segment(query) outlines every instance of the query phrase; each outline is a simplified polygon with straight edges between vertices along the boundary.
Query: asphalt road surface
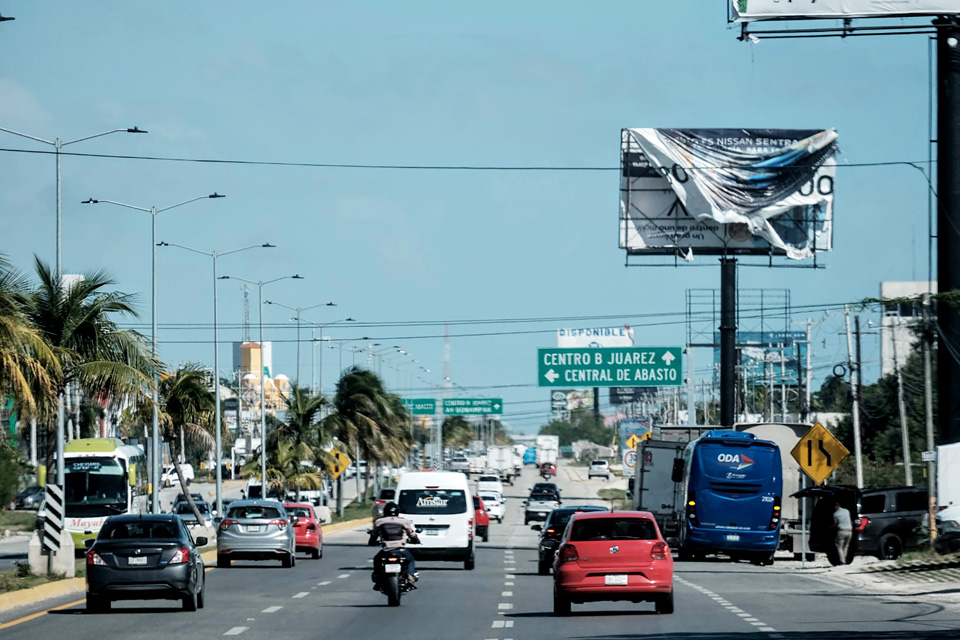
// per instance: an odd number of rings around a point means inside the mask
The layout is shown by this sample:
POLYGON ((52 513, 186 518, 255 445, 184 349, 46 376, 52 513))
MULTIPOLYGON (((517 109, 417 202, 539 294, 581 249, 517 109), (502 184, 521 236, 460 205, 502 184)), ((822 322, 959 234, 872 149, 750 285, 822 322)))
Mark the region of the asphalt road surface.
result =
MULTIPOLYGON (((110 614, 87 615, 81 603, 44 614, 2 630, 4 640, 125 638, 150 640, 239 636, 243 639, 318 639, 415 638, 419 640, 525 640, 667 638, 686 640, 717 640, 725 638, 818 640, 835 639, 922 639, 960 637, 960 614, 957 610, 893 595, 866 594, 828 579, 800 575, 786 566, 761 567, 724 561, 676 564, 676 614, 656 615, 651 604, 601 603, 574 606, 571 618, 552 617, 551 577, 536 575, 536 533, 523 525, 521 501, 536 478, 530 466, 515 487, 507 487, 508 509, 503 524, 492 524, 489 543, 478 543, 475 571, 464 571, 461 563, 418 562, 421 578, 418 590, 404 595, 400 608, 387 608, 385 596, 372 590, 370 565, 375 550, 366 546, 363 529, 330 535, 322 560, 300 559, 292 570, 267 562, 235 563, 231 569, 214 569, 207 572, 207 606, 196 613, 182 613, 177 602, 117 602, 110 614)), ((608 485, 602 481, 581 481, 578 469, 561 468, 559 478, 565 503, 595 502, 596 490, 608 485)))

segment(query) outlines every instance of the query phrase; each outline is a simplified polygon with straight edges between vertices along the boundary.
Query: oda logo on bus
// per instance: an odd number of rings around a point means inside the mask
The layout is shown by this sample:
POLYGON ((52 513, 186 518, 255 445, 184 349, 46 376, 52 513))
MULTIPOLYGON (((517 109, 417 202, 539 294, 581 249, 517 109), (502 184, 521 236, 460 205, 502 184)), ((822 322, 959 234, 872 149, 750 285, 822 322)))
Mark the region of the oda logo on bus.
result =
POLYGON ((756 462, 744 454, 719 453, 717 458, 718 462, 727 464, 736 465, 736 470, 738 471, 750 467, 756 462))

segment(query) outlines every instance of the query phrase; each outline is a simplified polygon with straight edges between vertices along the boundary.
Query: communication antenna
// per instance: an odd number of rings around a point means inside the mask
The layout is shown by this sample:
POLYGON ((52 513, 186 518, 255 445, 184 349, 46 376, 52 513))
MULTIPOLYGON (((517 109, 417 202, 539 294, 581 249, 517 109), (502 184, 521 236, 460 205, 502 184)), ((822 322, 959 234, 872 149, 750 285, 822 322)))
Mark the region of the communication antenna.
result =
POLYGON ((249 288, 247 284, 243 284, 243 310, 242 333, 242 342, 250 342, 250 326, 249 303, 249 288))

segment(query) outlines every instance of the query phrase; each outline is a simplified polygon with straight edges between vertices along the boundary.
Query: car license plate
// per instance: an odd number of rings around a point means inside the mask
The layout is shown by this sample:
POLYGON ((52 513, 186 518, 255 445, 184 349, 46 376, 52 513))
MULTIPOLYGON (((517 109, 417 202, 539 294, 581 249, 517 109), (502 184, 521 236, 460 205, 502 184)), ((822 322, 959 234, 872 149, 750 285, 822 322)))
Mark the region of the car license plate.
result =
POLYGON ((628 576, 625 574, 616 574, 612 575, 605 575, 605 584, 609 586, 626 586, 628 583, 628 576))
POLYGON ((439 534, 439 530, 437 529, 425 529, 424 531, 425 535, 430 536, 438 536, 439 534))
POLYGON ((143 556, 128 557, 128 565, 147 565, 147 557, 143 556))
POLYGON ((261 529, 261 525, 248 525, 246 528, 247 532, 260 532, 261 529))
POLYGON ((726 535, 726 540, 732 542, 737 542, 740 540, 740 536, 736 534, 728 534, 730 535, 726 535))
POLYGON ((384 567, 384 572, 390 574, 397 574, 401 572, 401 566, 398 564, 385 564, 384 567))

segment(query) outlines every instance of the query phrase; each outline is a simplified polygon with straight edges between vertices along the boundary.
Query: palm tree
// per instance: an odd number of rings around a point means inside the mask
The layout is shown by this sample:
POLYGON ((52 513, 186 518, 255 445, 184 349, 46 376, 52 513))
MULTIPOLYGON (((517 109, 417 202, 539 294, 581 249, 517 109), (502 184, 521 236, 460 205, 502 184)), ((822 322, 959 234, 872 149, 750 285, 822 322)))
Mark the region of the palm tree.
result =
POLYGON ((55 394, 61 406, 68 385, 75 384, 90 394, 103 394, 113 398, 123 397, 141 400, 149 395, 152 375, 159 367, 142 335, 134 331, 119 328, 114 319, 118 316, 137 317, 133 304, 133 297, 125 293, 106 291, 115 282, 103 271, 90 273, 75 281, 59 278, 40 260, 36 259, 38 286, 27 301, 26 316, 50 347, 61 368, 61 375, 56 378, 55 394))
MULTIPOLYGON (((335 412, 324 420, 324 429, 350 445, 351 451, 357 451, 369 464, 396 463, 402 462, 409 450, 407 427, 408 415, 399 397, 384 390, 380 378, 374 373, 355 366, 346 371, 339 380, 333 402, 335 412)), ((369 488, 369 473, 364 481, 364 491, 358 498, 363 504, 369 488)))
POLYGON ((302 462, 312 462, 315 458, 314 452, 305 442, 295 443, 290 440, 280 440, 268 455, 266 467, 267 480, 265 484, 260 476, 261 468, 259 455, 247 463, 241 469, 242 476, 259 478, 263 489, 261 495, 265 498, 272 489, 282 496, 289 490, 294 489, 299 502, 301 490, 320 490, 324 484, 321 473, 308 466, 304 466, 302 462))

